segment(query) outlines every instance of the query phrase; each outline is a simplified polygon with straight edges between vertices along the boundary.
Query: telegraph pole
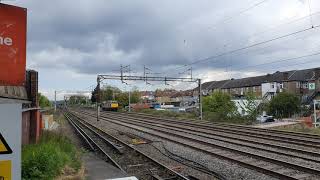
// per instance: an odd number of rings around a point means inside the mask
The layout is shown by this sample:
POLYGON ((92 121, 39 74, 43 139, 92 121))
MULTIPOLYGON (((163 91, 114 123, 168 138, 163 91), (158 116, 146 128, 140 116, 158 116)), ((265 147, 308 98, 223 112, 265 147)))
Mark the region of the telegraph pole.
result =
POLYGON ((54 95, 55 93, 54 97, 55 95, 54 100, 54 112, 56 112, 57 105, 56 98, 57 91, 55 89, 54 95))
POLYGON ((203 112, 202 107, 202 90, 201 79, 198 79, 199 94, 199 98, 198 96, 199 100, 199 114, 200 120, 203 120, 203 114, 202 110, 203 112))
POLYGON ((131 90, 129 85, 129 100, 128 98, 129 104, 129 109, 128 109, 130 113, 131 111, 131 90))
POLYGON ((96 100, 97 114, 97 121, 99 121, 100 115, 100 106, 99 105, 101 96, 100 98, 100 78, 98 75, 97 80, 97 95, 96 100))
POLYGON ((146 68, 144 64, 144 73, 143 77, 145 78, 144 81, 146 81, 146 68))

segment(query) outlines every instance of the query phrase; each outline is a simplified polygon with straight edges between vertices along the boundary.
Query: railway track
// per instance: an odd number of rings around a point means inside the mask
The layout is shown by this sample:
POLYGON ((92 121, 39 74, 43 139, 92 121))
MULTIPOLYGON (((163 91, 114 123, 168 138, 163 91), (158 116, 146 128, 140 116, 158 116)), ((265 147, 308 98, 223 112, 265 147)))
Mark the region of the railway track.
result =
POLYGON ((76 130, 77 132, 88 145, 90 149, 96 152, 105 160, 109 162, 116 167, 121 171, 129 175, 134 176, 140 179, 151 180, 149 179, 161 180, 165 179, 170 180, 187 180, 189 179, 170 169, 166 166, 155 160, 149 156, 111 135, 85 121, 80 117, 67 111, 65 113, 65 117, 76 130))
MULTIPOLYGON (((276 145, 269 142, 264 142, 256 140, 250 140, 232 136, 228 136, 213 132, 208 130, 204 130, 195 128, 186 127, 179 125, 172 124, 160 122, 158 121, 155 125, 154 121, 150 121, 146 119, 142 121, 137 118, 131 117, 130 116, 130 120, 145 125, 155 127, 163 128, 164 125, 167 130, 171 130, 173 131, 185 133, 198 136, 204 138, 215 140, 219 142, 231 143, 239 146, 253 148, 258 150, 265 151, 271 153, 275 153, 293 158, 297 158, 316 163, 320 163, 320 153, 315 151, 300 149, 302 148, 296 148, 288 147, 284 145, 276 145), (271 147, 270 149, 266 149, 265 146, 271 147)), ((125 116, 115 116, 111 114, 107 114, 108 118, 112 117, 117 118, 121 117, 124 118, 128 118, 125 116)))
MULTIPOLYGON (((285 155, 289 156, 291 155, 287 153, 291 151, 303 155, 313 156, 310 158, 305 158, 300 156, 296 156, 292 155, 292 157, 298 157, 307 160, 315 162, 320 163, 320 152, 317 151, 317 146, 311 146, 315 149, 309 149, 305 147, 299 147, 293 148, 295 147, 286 146, 286 144, 280 145, 275 144, 272 142, 265 142, 260 139, 247 139, 242 137, 234 136, 229 134, 216 132, 209 129, 204 129, 197 127, 182 126, 178 124, 171 123, 159 121, 156 122, 152 120, 145 119, 139 123, 141 123, 158 127, 165 126, 169 129, 181 132, 183 132, 199 136, 206 138, 237 144, 243 146, 249 147, 253 147, 257 149, 261 149, 258 145, 271 147, 277 149, 276 151, 272 150, 263 149, 263 150, 271 152, 285 155), (319 160, 315 160, 313 157, 319 158, 319 160), (235 142, 240 140, 241 144, 235 142)), ((103 115, 110 117, 122 117, 124 118, 128 116, 122 115, 108 114, 103 115)), ((135 120, 139 120, 139 118, 131 117, 130 118, 135 120)))
MULTIPOLYGON (((312 139, 314 139, 319 142, 320 138, 320 135, 312 134, 308 133, 304 133, 289 131, 278 130, 268 129, 259 128, 241 125, 234 124, 218 123, 211 122, 207 121, 201 121, 189 119, 183 119, 178 121, 183 121, 184 123, 188 123, 198 125, 213 126, 226 127, 230 127, 240 129, 244 129, 254 131, 259 130, 258 133, 264 132, 269 133, 284 135, 287 135, 297 137, 312 139)), ((136 117, 141 117, 148 118, 156 120, 159 119, 164 120, 177 121, 177 119, 167 118, 165 118, 144 113, 122 113, 125 114, 129 114, 136 117)))
MULTIPOLYGON (((179 123, 175 124, 171 120, 170 123, 179 126, 174 127, 170 126, 169 122, 164 123, 161 119, 155 123, 155 121, 145 117, 144 118, 140 118, 133 116, 126 116, 123 114, 107 113, 103 113, 100 119, 130 128, 162 138, 206 153, 235 162, 241 165, 272 176, 283 179, 319 179, 320 170, 311 166, 305 166, 298 163, 291 162, 266 156, 259 155, 259 153, 254 153, 241 150, 241 149, 220 145, 216 143, 208 142, 204 139, 211 138, 204 135, 204 134, 209 132, 201 132, 202 136, 199 131, 195 133, 195 129, 191 129, 183 126, 179 123)), ((315 157, 320 155, 315 152, 291 148, 286 149, 285 145, 280 147, 284 150, 288 150, 302 153, 301 154, 301 156, 290 154, 280 153, 279 154, 287 156, 291 158, 298 158, 304 161, 308 161, 319 164, 319 159, 315 159, 302 155, 305 152, 315 157)), ((87 112, 77 112, 90 116, 94 116, 94 114, 86 111, 87 112)), ((275 151, 266 150, 269 152, 276 153, 275 151)), ((252 145, 251 148, 255 148, 252 145)), ((234 142, 229 142, 230 143, 236 143, 234 142)), ((275 148, 279 147, 273 146, 275 148)))
MULTIPOLYGON (((179 120, 163 118, 150 116, 150 115, 130 113, 119 113, 121 114, 133 117, 141 118, 158 122, 164 122, 196 128, 199 128, 216 132, 226 133, 236 135, 254 137, 261 139, 270 140, 274 142, 290 143, 290 144, 313 148, 320 148, 320 136, 311 134, 307 134, 292 132, 264 129, 244 126, 240 125, 231 125, 219 123, 204 122, 192 120, 179 120)), ((107 114, 115 114, 109 112, 107 114)))

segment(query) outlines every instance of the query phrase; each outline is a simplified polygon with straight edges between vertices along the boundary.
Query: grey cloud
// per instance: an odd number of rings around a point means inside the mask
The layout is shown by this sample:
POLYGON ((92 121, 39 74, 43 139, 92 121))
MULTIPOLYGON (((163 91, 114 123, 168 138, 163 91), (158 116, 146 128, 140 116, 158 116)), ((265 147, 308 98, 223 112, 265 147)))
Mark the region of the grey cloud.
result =
MULTIPOLYGON (((255 37, 247 38, 251 34, 262 31, 267 27, 277 24, 281 20, 286 20, 287 16, 292 16, 302 17, 287 9, 292 6, 293 12, 298 7, 303 6, 303 1, 295 0, 286 0, 282 2, 271 0, 264 4, 224 23, 219 23, 240 9, 244 9, 254 2, 249 0, 239 1, 230 0, 224 1, 201 0, 153 1, 144 0, 130 1, 113 0, 105 1, 101 0, 93 1, 76 1, 72 0, 66 1, 31 1, 17 1, 16 3, 29 8, 29 28, 28 55, 31 66, 39 68, 68 68, 78 73, 95 74, 102 72, 109 73, 118 68, 120 64, 131 64, 141 68, 144 64, 149 66, 156 71, 167 71, 169 67, 176 67, 226 51, 249 45, 253 43, 265 40, 304 28, 310 24, 308 18, 300 23, 287 25, 270 33, 264 33, 255 37), (113 39, 106 41, 108 37, 113 39)), ((270 59, 276 59, 300 55, 304 54, 309 49, 313 41, 320 38, 313 31, 308 39, 298 40, 286 39, 241 52, 225 56, 194 66, 196 72, 200 73, 205 70, 223 70, 230 65, 234 68, 257 63, 262 63, 270 59)), ((313 2, 313 12, 317 11, 318 2, 313 2)), ((314 22, 320 21, 320 16, 314 16, 314 22)), ((259 71, 259 68, 251 68, 250 71, 259 71)))

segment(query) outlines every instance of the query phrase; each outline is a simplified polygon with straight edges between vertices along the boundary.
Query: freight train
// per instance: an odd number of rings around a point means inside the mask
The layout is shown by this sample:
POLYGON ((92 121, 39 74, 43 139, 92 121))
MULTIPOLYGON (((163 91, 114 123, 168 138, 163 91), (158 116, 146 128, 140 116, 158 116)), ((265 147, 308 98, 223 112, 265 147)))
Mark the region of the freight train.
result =
POLYGON ((119 105, 117 101, 109 101, 102 103, 102 104, 101 106, 102 110, 107 111, 118 111, 119 105))

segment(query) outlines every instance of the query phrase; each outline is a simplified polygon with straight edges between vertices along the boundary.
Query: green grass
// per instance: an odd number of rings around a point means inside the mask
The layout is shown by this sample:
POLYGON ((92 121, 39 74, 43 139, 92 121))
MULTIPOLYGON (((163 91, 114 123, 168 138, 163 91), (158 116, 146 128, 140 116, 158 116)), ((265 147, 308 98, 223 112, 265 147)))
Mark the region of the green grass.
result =
POLYGON ((286 126, 276 127, 272 129, 280 130, 289 131, 297 132, 306 133, 314 134, 319 135, 320 135, 320 128, 312 128, 305 126, 307 125, 301 124, 294 124, 296 125, 286 126))
POLYGON ((58 134, 53 132, 43 132, 42 136, 38 144, 28 145, 23 147, 22 154, 22 179, 34 180, 39 179, 46 179, 50 180, 55 178, 55 177, 59 176, 64 167, 68 166, 76 170, 76 171, 80 169, 81 165, 80 153, 67 137, 58 134))
POLYGON ((244 125, 249 125, 253 124, 254 121, 248 117, 237 115, 228 116, 224 117, 223 118, 216 113, 212 112, 204 112, 203 115, 205 120, 212 122, 221 123, 235 124, 244 125))

